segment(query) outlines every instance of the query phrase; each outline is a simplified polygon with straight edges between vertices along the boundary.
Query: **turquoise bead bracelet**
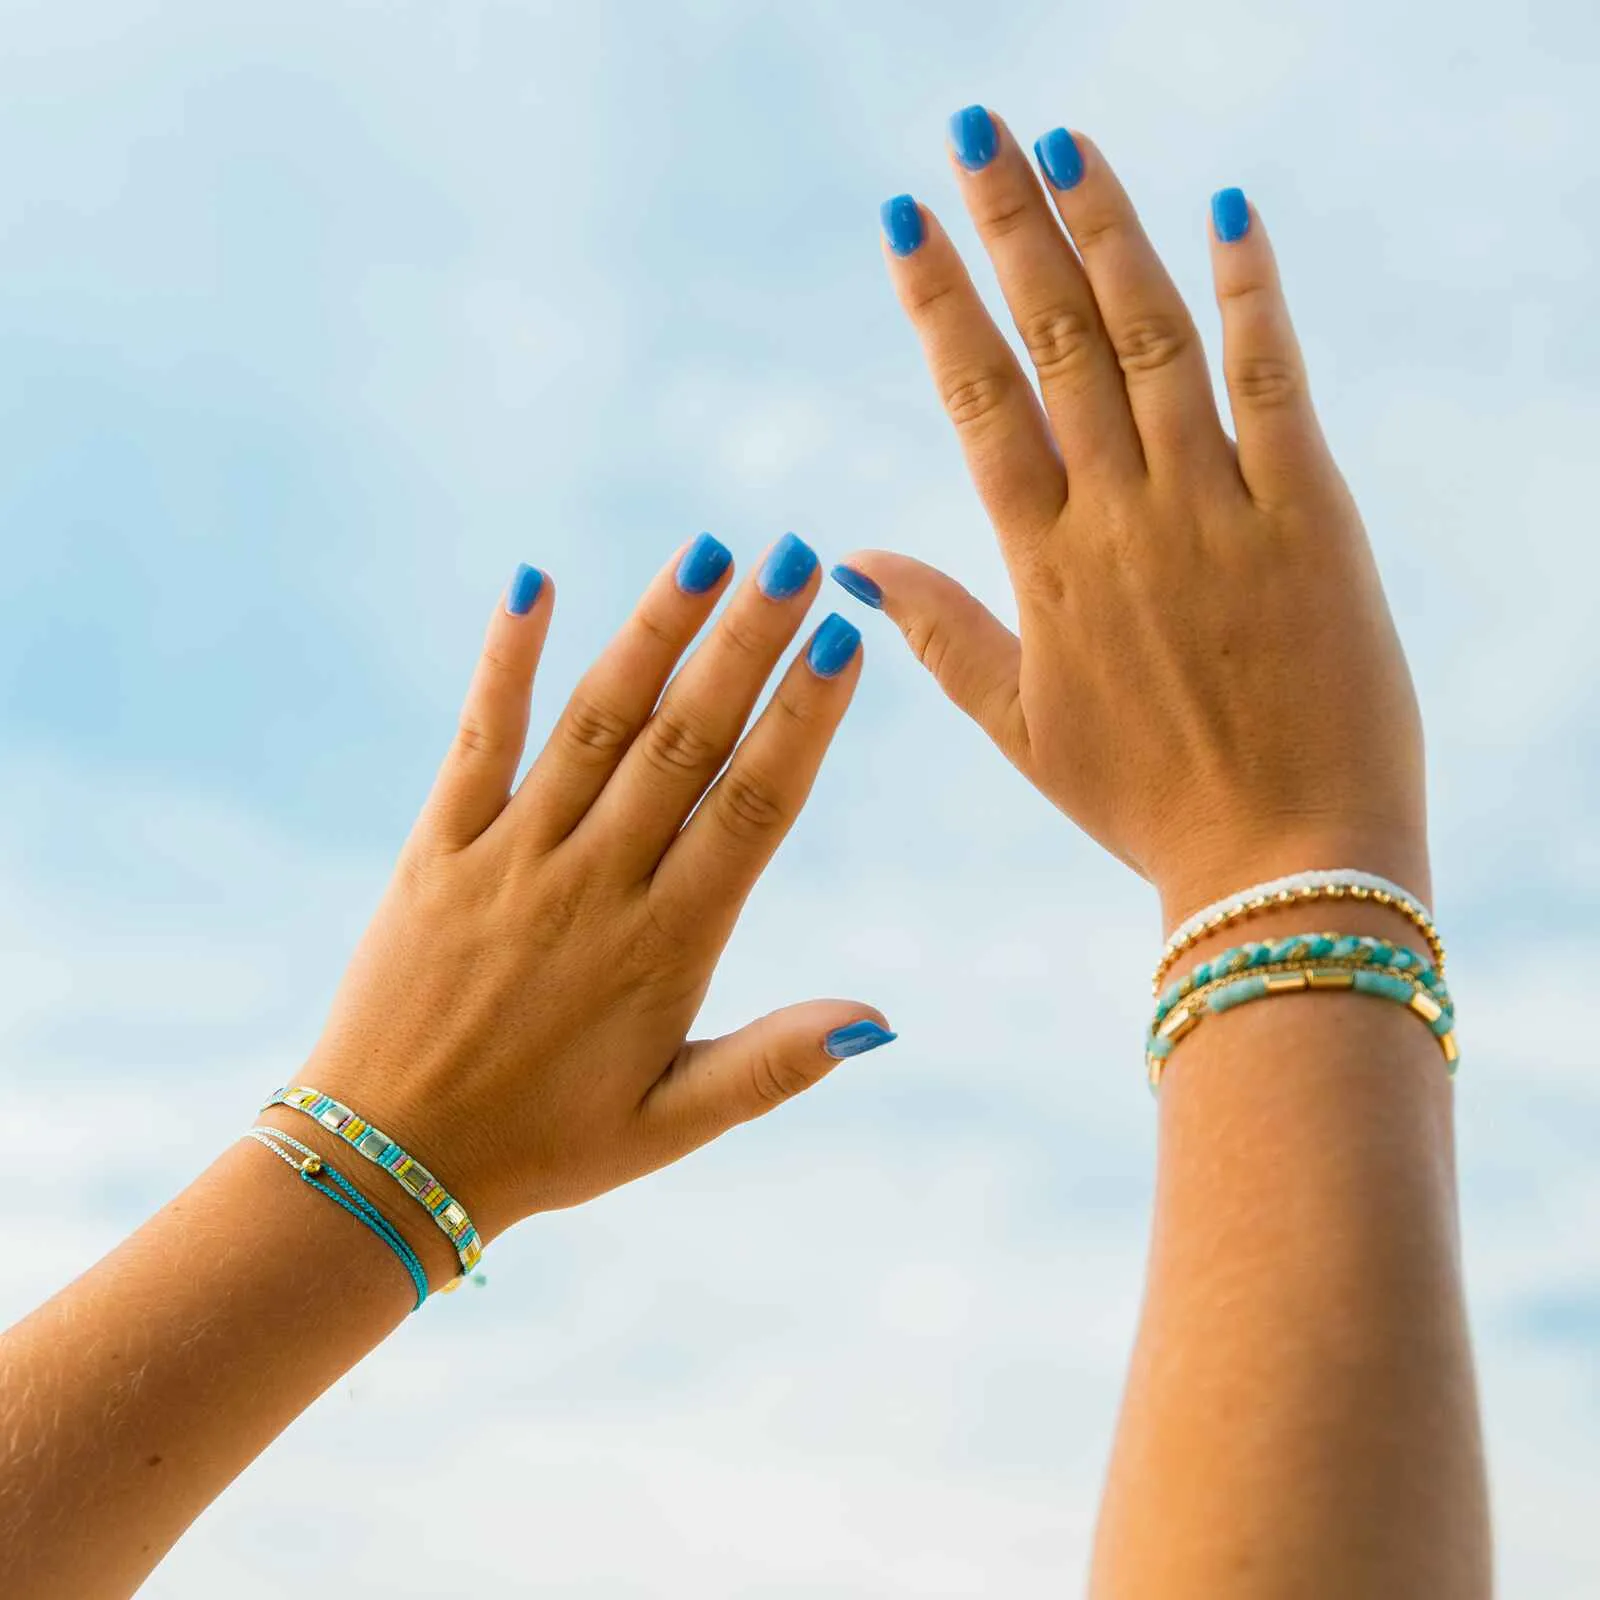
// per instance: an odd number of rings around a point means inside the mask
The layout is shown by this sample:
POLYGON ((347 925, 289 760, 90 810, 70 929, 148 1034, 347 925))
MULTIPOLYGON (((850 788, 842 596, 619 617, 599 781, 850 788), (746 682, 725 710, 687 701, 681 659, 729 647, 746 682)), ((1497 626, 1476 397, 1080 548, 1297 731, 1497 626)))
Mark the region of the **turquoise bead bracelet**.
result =
POLYGON ((406 1269, 416 1293, 415 1311, 423 1305, 429 1293, 427 1278, 419 1257, 395 1227, 346 1177, 309 1147, 279 1131, 255 1127, 242 1135, 261 1144, 294 1170, 302 1181, 330 1199, 383 1241, 406 1269), (297 1158, 286 1146, 301 1153, 297 1158))
POLYGON ((1215 978, 1193 989, 1169 1012, 1146 1040, 1146 1067, 1152 1093, 1158 1092, 1164 1067, 1176 1044, 1196 1028, 1205 1015, 1222 1013, 1242 1004, 1287 993, 1344 990, 1371 995, 1404 1006, 1422 1018, 1439 1044, 1450 1076, 1455 1076, 1460 1053, 1454 1036, 1455 1018, 1445 990, 1443 1001, 1421 984, 1415 974, 1350 965, 1332 967, 1302 958, 1299 962, 1282 964, 1272 972, 1258 971, 1215 978))
MULTIPOLYGON (((351 1109, 312 1087, 280 1087, 261 1109, 280 1105, 306 1114, 387 1173, 425 1210, 455 1248, 462 1278, 472 1273, 482 1256, 483 1244, 464 1207, 440 1184, 433 1174, 387 1135, 355 1114, 351 1109)), ((459 1285, 460 1277, 445 1287, 447 1291, 459 1285)))
POLYGON ((1202 963, 1160 995, 1150 1030, 1153 1036, 1169 1013, 1193 992, 1216 980, 1265 968, 1293 967, 1308 962, 1379 968, 1404 975, 1436 999, 1445 1010, 1453 1015, 1453 1005, 1442 975, 1415 952, 1376 937, 1321 933, 1297 935, 1275 941, 1247 942, 1202 963))

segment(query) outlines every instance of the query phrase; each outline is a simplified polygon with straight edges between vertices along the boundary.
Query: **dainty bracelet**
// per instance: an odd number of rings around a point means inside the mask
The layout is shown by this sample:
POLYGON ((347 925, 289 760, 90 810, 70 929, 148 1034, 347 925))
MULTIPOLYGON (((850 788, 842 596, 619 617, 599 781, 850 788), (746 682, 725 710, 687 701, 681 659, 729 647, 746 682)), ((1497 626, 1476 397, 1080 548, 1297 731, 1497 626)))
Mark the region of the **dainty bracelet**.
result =
POLYGON ((456 1250, 462 1278, 473 1272, 483 1253, 482 1241, 463 1206, 440 1184, 433 1174, 385 1133, 356 1115, 351 1109, 312 1087, 280 1087, 261 1109, 282 1105, 310 1116, 388 1174, 425 1209, 456 1250))
POLYGON ((1453 1006, 1442 973, 1407 948, 1372 936, 1339 935, 1331 933, 1306 933, 1273 941, 1249 942, 1223 952, 1196 967, 1159 996, 1151 1026, 1152 1035, 1177 1004, 1199 988, 1215 980, 1258 969, 1314 963, 1384 968, 1411 978, 1453 1012, 1453 1006))
POLYGON ((386 1244, 405 1268, 412 1281, 417 1297, 413 1311, 420 1309, 428 1295, 428 1281, 419 1257, 404 1238, 375 1205, 335 1168, 309 1147, 276 1130, 253 1127, 242 1136, 256 1141, 292 1168, 303 1182, 326 1196, 359 1221, 386 1244), (301 1153, 297 1158, 286 1146, 301 1153), (329 1179, 334 1187, 322 1181, 323 1176, 329 1179))
POLYGON ((1401 886, 1379 876, 1354 869, 1310 871, 1256 885, 1208 906, 1184 921, 1168 939, 1152 980, 1152 993, 1159 993, 1164 977, 1178 956, 1204 937, 1234 923, 1275 907, 1326 900, 1368 902, 1392 909, 1411 921, 1427 944, 1437 970, 1444 972, 1446 951, 1428 907, 1401 886))
POLYGON ((1170 1013, 1146 1043, 1146 1070, 1152 1093, 1158 1093, 1162 1074, 1176 1044, 1195 1030, 1207 1014, 1214 1015, 1248 1002, 1296 992, 1338 990, 1360 992, 1404 1006, 1422 1019, 1440 1046, 1449 1076, 1455 1077, 1460 1054, 1454 1033, 1454 1014, 1410 975, 1361 967, 1328 967, 1304 961, 1275 971, 1224 977, 1201 987, 1170 1013))

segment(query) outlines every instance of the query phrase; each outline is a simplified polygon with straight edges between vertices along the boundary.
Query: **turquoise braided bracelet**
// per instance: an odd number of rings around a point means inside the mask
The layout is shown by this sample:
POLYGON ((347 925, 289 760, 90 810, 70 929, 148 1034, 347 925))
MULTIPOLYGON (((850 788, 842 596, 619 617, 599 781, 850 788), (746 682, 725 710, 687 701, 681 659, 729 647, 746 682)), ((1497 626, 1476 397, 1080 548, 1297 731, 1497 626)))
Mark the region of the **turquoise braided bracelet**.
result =
POLYGON ((1440 974, 1414 953, 1371 937, 1314 934, 1238 947, 1200 965, 1161 997, 1146 1040, 1146 1066, 1152 1092, 1158 1091, 1162 1072, 1173 1050, 1204 1018, 1252 1001, 1288 993, 1325 990, 1352 990, 1403 1005, 1423 1019, 1440 1045, 1450 1076, 1454 1077, 1459 1059, 1453 1000, 1440 974))
MULTIPOLYGON (((473 1272, 483 1253, 481 1238, 460 1202, 444 1189, 432 1173, 382 1131, 360 1118, 349 1108, 311 1087, 280 1087, 261 1109, 280 1105, 309 1115, 357 1152, 389 1174, 426 1211, 455 1248, 462 1278, 473 1272)), ((445 1286, 447 1291, 456 1287, 460 1278, 445 1286)))
POLYGON ((398 1258, 410 1277, 417 1296, 413 1311, 420 1309, 429 1294, 427 1279, 419 1257, 395 1227, 347 1178, 309 1147, 281 1132, 256 1127, 242 1135, 261 1144, 294 1170, 302 1181, 330 1199, 380 1238, 398 1258), (301 1153, 298 1159, 285 1145, 301 1153), (335 1186, 319 1181, 325 1176, 335 1186))
POLYGON ((1153 1035, 1171 1010, 1195 990, 1221 978, 1267 967, 1293 965, 1309 961, 1376 967, 1407 975, 1453 1013, 1447 986, 1436 968, 1405 947, 1371 936, 1344 936, 1328 933, 1298 935, 1274 941, 1246 942, 1202 963, 1164 992, 1158 1001, 1150 1030, 1153 1035))

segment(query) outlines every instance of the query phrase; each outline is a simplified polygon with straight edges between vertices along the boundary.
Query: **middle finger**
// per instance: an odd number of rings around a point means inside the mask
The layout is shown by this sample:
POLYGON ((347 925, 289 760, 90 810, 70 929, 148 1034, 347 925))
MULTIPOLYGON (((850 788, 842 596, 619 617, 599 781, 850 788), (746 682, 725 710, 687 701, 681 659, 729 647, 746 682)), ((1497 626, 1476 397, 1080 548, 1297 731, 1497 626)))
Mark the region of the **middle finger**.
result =
POLYGON ((990 258, 1014 322, 1038 376, 1043 401, 1067 467, 1070 495, 1072 473, 1092 470, 1127 476, 1143 473, 1142 453, 1121 372, 1086 274, 1027 161, 1003 121, 980 106, 972 106, 951 118, 951 150, 965 203, 990 258))
POLYGON ((604 839, 607 858, 626 876, 639 879, 652 872, 701 797, 727 761, 775 664, 799 627, 819 582, 816 553, 794 534, 787 534, 772 547, 757 574, 740 586, 711 633, 668 686, 660 702, 578 830, 578 837, 591 832, 604 839))

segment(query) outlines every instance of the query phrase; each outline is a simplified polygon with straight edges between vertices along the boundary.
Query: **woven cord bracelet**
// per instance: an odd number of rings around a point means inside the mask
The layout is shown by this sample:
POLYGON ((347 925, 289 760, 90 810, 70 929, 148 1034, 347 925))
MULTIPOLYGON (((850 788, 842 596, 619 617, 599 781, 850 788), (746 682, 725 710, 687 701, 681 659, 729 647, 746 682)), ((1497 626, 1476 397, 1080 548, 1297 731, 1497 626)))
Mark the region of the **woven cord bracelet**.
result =
MULTIPOLYGON (((357 1116, 352 1110, 312 1087, 280 1087, 261 1109, 282 1106, 309 1115, 368 1160, 389 1174, 409 1196, 424 1208, 455 1249, 463 1278, 472 1272, 482 1257, 482 1241, 462 1204, 446 1191, 432 1173, 381 1130, 357 1116)), ((446 1292, 456 1287, 459 1278, 445 1288, 446 1292)))
POLYGON ((427 1278, 419 1257, 404 1238, 375 1205, 335 1168, 309 1147, 278 1131, 256 1127, 250 1129, 242 1136, 261 1144, 294 1170, 301 1181, 330 1199, 383 1241, 406 1269, 417 1295, 413 1311, 421 1308, 429 1293, 427 1278), (297 1157, 286 1146, 301 1153, 297 1157))
POLYGON ((1423 903, 1400 886, 1384 878, 1350 868, 1307 872, 1253 886, 1201 910, 1181 924, 1168 939, 1152 980, 1152 993, 1159 993, 1164 977, 1177 958, 1209 934, 1270 909, 1329 900, 1376 904, 1408 918, 1427 944, 1438 972, 1443 973, 1447 954, 1430 912, 1423 903))

